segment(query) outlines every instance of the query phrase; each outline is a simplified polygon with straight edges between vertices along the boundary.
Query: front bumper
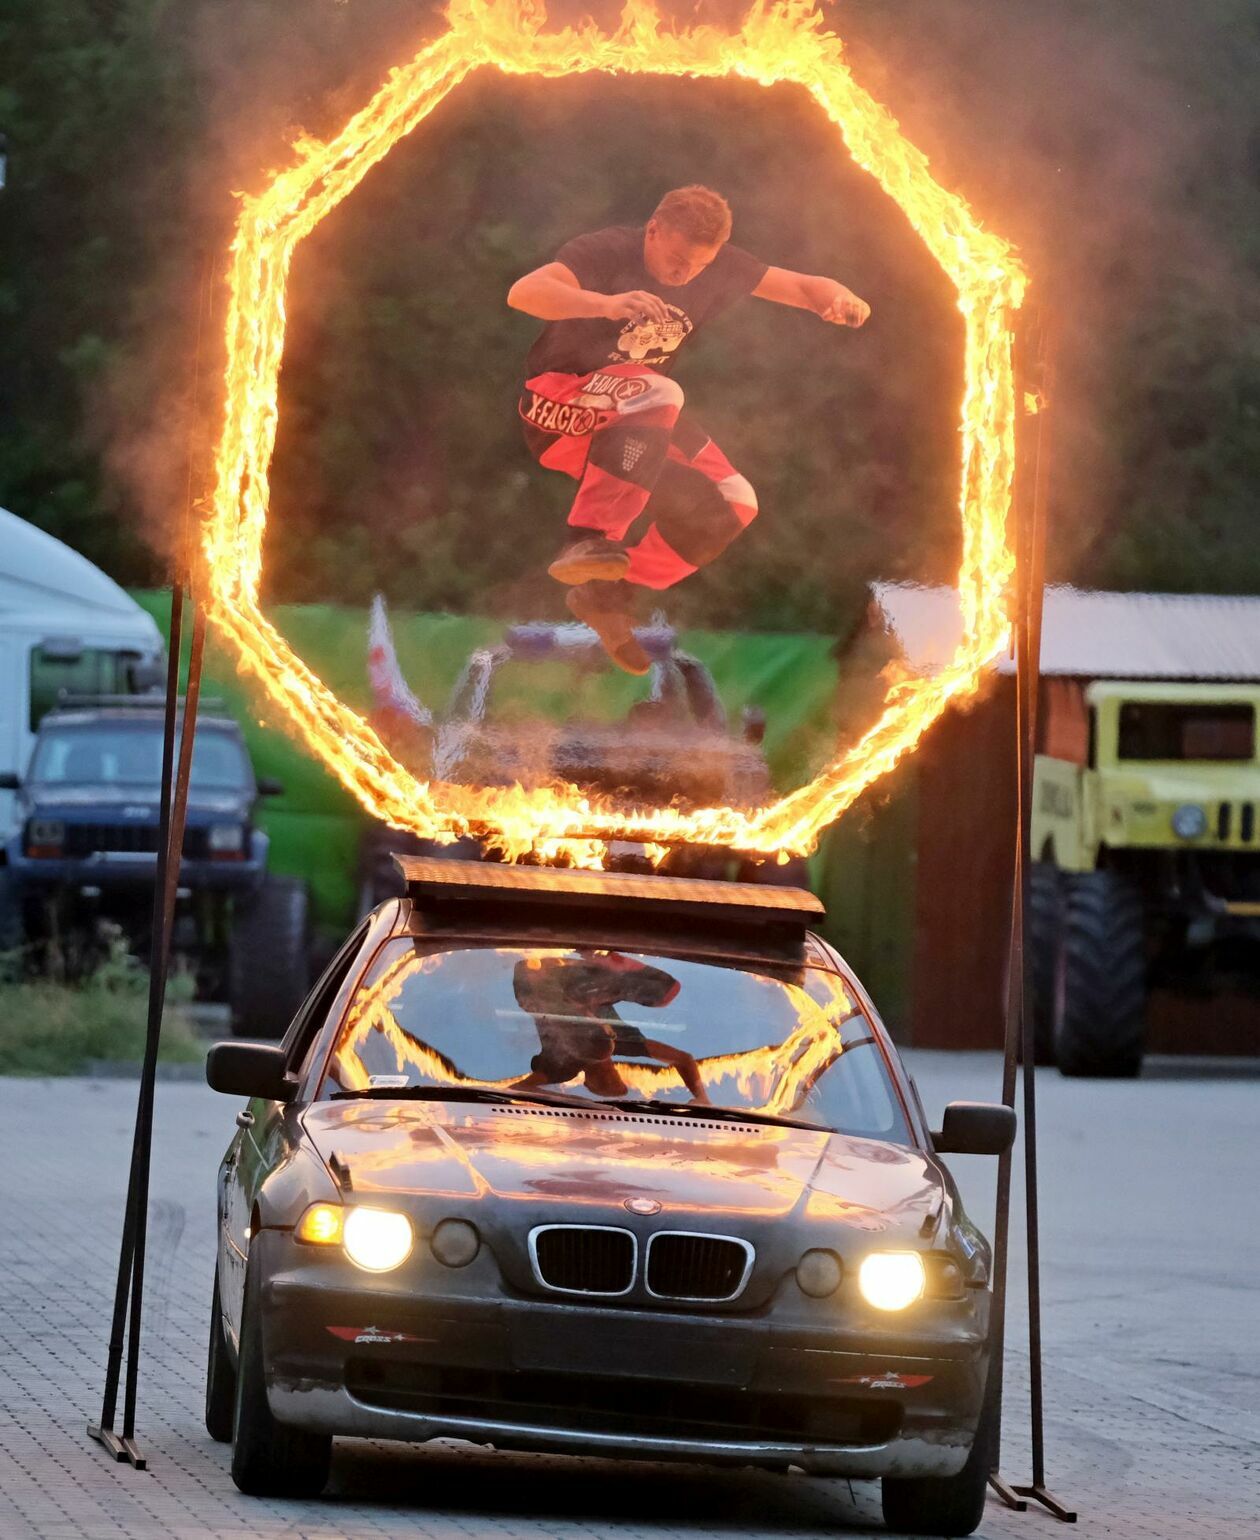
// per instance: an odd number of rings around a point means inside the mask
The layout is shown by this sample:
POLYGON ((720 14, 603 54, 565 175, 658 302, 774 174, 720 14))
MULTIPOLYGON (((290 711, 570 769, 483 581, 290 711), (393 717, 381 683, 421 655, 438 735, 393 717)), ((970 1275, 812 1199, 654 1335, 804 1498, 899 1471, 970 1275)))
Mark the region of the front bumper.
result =
MULTIPOLYGON (((9 868, 25 892, 33 896, 68 887, 96 888, 105 893, 117 889, 151 888, 156 876, 157 860, 156 853, 100 852, 83 858, 32 858, 22 854, 10 855, 9 868)), ((265 874, 264 862, 251 859, 225 860, 181 858, 179 884, 183 890, 251 892, 259 886, 265 874)))
POLYGON ((934 1334, 775 1325, 775 1310, 744 1315, 614 1308, 502 1295, 478 1300, 390 1288, 326 1257, 308 1263, 286 1234, 264 1231, 254 1240, 277 1265, 264 1268, 263 1335, 271 1410, 281 1422, 331 1434, 421 1442, 447 1436, 522 1450, 801 1468, 815 1474, 854 1477, 953 1475, 964 1465, 976 1430, 987 1367, 987 1297, 972 1297, 954 1326, 934 1334))

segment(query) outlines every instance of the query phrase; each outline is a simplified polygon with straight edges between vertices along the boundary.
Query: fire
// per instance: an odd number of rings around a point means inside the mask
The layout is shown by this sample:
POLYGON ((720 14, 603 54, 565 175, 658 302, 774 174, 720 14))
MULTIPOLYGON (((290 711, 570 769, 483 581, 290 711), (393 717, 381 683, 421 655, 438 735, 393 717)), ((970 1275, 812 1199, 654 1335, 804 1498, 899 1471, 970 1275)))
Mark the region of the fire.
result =
POLYGON ((296 161, 259 194, 243 197, 229 268, 225 419, 215 459, 216 485, 203 530, 208 616, 290 729, 368 811, 394 827, 444 842, 472 833, 516 859, 525 855, 597 866, 612 839, 640 841, 658 847, 688 841, 757 853, 807 853, 823 829, 910 750, 950 701, 976 692, 983 667, 1005 646, 1013 558, 1007 537, 1014 459, 1015 396, 1010 318, 1022 301, 1026 277, 1009 244, 983 228, 964 200, 935 183, 926 158, 903 138, 893 117, 852 78, 839 41, 809 0, 759 1, 734 34, 710 27, 673 31, 646 0, 629 0, 616 32, 603 33, 592 24, 547 32, 541 0, 453 0, 446 31, 390 76, 369 103, 326 143, 305 137, 296 145, 296 161), (295 653, 258 607, 285 326, 285 287, 295 248, 386 154, 475 69, 485 68, 551 78, 592 71, 800 84, 835 125, 850 154, 895 200, 956 288, 965 329, 961 486, 962 552, 959 581, 965 632, 953 661, 936 675, 894 682, 875 725, 804 787, 754 813, 719 807, 686 812, 667 806, 626 807, 560 783, 537 789, 468 787, 419 780, 394 758, 363 717, 345 705, 295 653))

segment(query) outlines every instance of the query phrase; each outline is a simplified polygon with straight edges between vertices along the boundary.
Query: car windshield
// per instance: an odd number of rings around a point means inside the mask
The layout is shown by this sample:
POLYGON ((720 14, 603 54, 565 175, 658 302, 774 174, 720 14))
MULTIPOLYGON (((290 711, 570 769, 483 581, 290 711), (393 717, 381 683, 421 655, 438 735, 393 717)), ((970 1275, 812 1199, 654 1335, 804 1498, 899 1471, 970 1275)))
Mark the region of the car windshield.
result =
MULTIPOLYGON (((84 784, 152 787, 156 793, 161 777, 163 731, 161 723, 98 722, 49 727, 39 735, 29 777, 40 784, 84 784)), ((202 727, 195 734, 191 775, 192 787, 204 790, 246 790, 252 785, 252 774, 243 746, 233 733, 202 727)))
POLYGON ((430 942, 394 941, 379 954, 342 1020, 326 1066, 319 1097, 354 1095, 457 1099, 558 1098, 583 1102, 627 1099, 685 1109, 697 1116, 760 1116, 902 1143, 912 1142, 903 1112, 870 1024, 838 976, 818 968, 748 968, 609 949, 465 946, 437 950, 430 942))

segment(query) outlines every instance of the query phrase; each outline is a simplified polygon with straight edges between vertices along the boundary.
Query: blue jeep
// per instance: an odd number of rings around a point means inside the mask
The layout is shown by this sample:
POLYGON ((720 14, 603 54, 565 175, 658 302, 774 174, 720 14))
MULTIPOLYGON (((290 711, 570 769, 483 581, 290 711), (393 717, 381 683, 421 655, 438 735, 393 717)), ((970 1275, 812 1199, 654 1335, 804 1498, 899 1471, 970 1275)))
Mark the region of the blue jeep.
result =
MULTIPOLYGON (((7 846, 7 871, 3 871, 4 942, 24 944, 29 957, 57 975, 73 977, 92 968, 113 926, 141 956, 148 952, 158 843, 163 727, 161 701, 123 697, 52 709, 40 723, 26 779, 2 778, 18 794, 16 826, 7 846)), ((195 974, 199 998, 231 1003, 234 1030, 246 1036, 280 1036, 309 986, 308 896, 301 881, 267 873, 269 837, 254 822, 259 799, 282 790, 278 782, 256 778, 240 729, 229 716, 209 714, 197 718, 173 949, 176 960, 195 974)))

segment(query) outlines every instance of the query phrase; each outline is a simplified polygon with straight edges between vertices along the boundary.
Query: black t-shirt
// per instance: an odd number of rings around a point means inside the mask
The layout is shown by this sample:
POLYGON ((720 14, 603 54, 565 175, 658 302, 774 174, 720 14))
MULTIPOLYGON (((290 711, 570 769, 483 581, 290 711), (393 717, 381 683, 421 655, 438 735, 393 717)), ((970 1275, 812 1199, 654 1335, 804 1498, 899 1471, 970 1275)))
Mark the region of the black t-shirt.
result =
POLYGON ((704 323, 753 291, 761 281, 769 266, 740 248, 725 243, 712 263, 687 285, 676 287, 662 285, 648 273, 643 260, 644 227, 611 227, 575 237, 558 250, 554 259, 570 269, 584 290, 607 294, 646 289, 668 305, 672 319, 667 323, 580 318, 548 322, 527 355, 527 378, 549 371, 583 374, 613 363, 637 362, 668 374, 681 345, 704 323))

